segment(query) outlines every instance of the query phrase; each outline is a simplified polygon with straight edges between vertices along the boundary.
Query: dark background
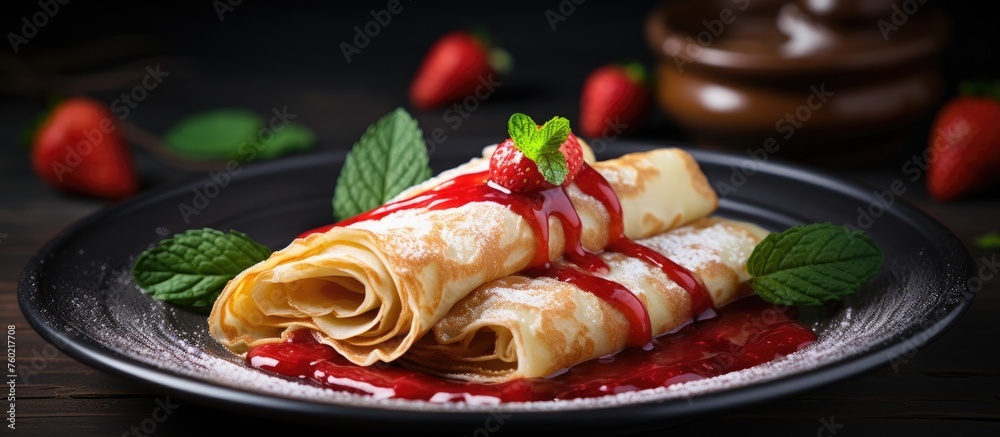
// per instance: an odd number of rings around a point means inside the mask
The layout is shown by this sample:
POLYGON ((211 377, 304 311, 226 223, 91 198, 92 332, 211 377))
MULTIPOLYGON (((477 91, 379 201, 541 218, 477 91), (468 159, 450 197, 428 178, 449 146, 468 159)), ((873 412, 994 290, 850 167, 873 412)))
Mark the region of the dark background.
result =
MULTIPOLYGON (((224 13, 222 22, 212 2, 103 2, 99 5, 69 2, 12 58, 33 71, 37 86, 3 86, 3 109, 8 122, 28 121, 46 106, 49 90, 62 88, 64 94, 80 89, 109 103, 140 81, 143 66, 159 64, 171 76, 132 111, 129 121, 157 135, 186 115, 221 107, 246 107, 263 114, 284 106, 318 134, 320 148, 348 148, 371 122, 399 105, 410 110, 427 133, 439 127, 454 135, 502 135, 505 118, 517 110, 542 119, 560 114, 577 123, 580 91, 585 76, 601 64, 635 58, 651 68, 654 59, 642 31, 643 21, 658 1, 611 2, 591 0, 580 5, 552 30, 544 11, 558 10, 559 2, 402 2, 403 9, 348 65, 338 44, 354 40, 354 28, 371 20, 369 10, 385 8, 385 2, 269 2, 246 0, 224 13), (414 111, 407 102, 406 91, 424 53, 436 38, 454 28, 486 28, 496 41, 512 54, 515 66, 498 91, 457 129, 442 117, 444 111, 414 111), (45 79, 45 62, 71 53, 79 59, 62 71, 90 78, 78 82, 45 79), (100 48, 117 47, 118 56, 101 63, 100 48), (136 79, 125 74, 112 81, 110 71, 137 71, 136 79)), ((957 2, 929 2, 920 8, 942 7, 953 20, 951 41, 940 62, 952 94, 960 80, 997 76, 993 15, 957 2)), ((685 140, 684 134, 658 111, 654 111, 651 123, 631 135, 632 139, 685 140)), ((20 31, 22 18, 41 10, 35 2, 17 2, 18 7, 7 7, 0 30, 20 31)), ((926 124, 914 128, 927 131, 926 124)))
MULTIPOLYGON (((354 28, 371 20, 369 10, 385 8, 385 2, 244 1, 220 18, 211 2, 68 2, 15 56, 5 38, 0 66, 0 285, 3 293, 1 324, 16 323, 25 356, 44 345, 19 315, 14 297, 19 270, 42 244, 67 225, 107 205, 103 201, 59 194, 43 184, 29 171, 28 152, 17 138, 45 107, 52 95, 88 94, 108 103, 140 82, 146 65, 157 65, 170 76, 131 112, 127 121, 157 136, 187 115, 220 107, 249 108, 263 115, 282 106, 317 133, 319 150, 347 149, 370 123, 400 105, 410 110, 426 133, 442 127, 450 138, 501 138, 511 112, 526 112, 538 119, 562 114, 577 123, 581 82, 592 69, 609 62, 635 58, 650 67, 654 62, 642 31, 643 20, 658 1, 585 1, 552 31, 544 11, 558 9, 559 1, 455 2, 402 2, 404 10, 347 64, 338 45, 354 39, 354 28), (503 85, 456 129, 443 116, 444 110, 416 111, 407 103, 407 86, 428 46, 446 30, 481 25, 514 56, 514 70, 502 79, 503 85)), ((958 327, 930 345, 898 373, 888 368, 812 393, 698 420, 675 430, 682 432, 723 432, 824 435, 823 421, 834 417, 843 434, 975 432, 997 431, 1000 407, 995 314, 1000 308, 994 278, 958 327)), ((127 380, 94 371, 60 354, 33 384, 19 386, 19 428, 47 433, 63 429, 85 434, 118 435, 147 416, 161 394, 127 380)), ((951 94, 961 79, 998 77, 995 15, 957 2, 928 1, 920 8, 942 8, 952 19, 953 33, 941 61, 951 94)), ((1000 200, 995 190, 952 205, 932 202, 916 184, 904 197, 940 219, 971 247, 976 258, 993 253, 971 246, 975 237, 997 228, 1000 200)), ((240 415, 195 404, 186 404, 158 430, 161 436, 203 431, 199 423, 224 423, 242 434, 273 426, 299 432, 293 424, 240 415)), ((884 190, 899 174, 900 165, 926 145, 914 140, 897 157, 839 170, 845 176, 884 190)), ((178 170, 136 149, 145 189, 200 175, 178 170)), ((650 123, 624 140, 674 142, 688 139, 665 116, 655 110, 650 123)), ((21 18, 41 10, 36 1, 5 2, 0 32, 21 32, 21 18)), ((458 140, 438 144, 438 150, 477 149, 481 145, 458 140)), ((926 123, 912 127, 918 132, 929 129, 926 123)))

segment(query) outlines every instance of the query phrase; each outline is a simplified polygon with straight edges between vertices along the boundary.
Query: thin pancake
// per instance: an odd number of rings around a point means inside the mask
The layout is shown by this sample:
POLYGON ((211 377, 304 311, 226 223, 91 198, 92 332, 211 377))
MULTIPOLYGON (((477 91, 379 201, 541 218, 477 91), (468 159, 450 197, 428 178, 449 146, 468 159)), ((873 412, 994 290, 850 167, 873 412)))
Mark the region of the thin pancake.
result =
MULTIPOLYGON (((239 354, 258 344, 278 341, 288 331, 303 327, 316 330, 319 339, 356 364, 365 365, 396 360, 445 315, 455 303, 482 284, 517 273, 532 262, 539 240, 530 223, 505 205, 479 200, 456 208, 402 210, 376 220, 363 221, 299 239, 231 280, 216 302, 209 319, 210 333, 222 344, 239 354)), ((651 236, 710 214, 717 206, 717 199, 691 155, 680 149, 659 149, 592 164, 609 183, 621 203, 625 234, 632 239, 651 236)), ((571 185, 566 190, 582 222, 581 244, 589 251, 600 251, 608 241, 609 213, 600 202, 571 185)), ((560 221, 550 217, 549 260, 560 259, 566 242, 560 221)))
MULTIPOLYGON (((419 340, 401 360, 402 364, 441 376, 477 382, 499 382, 520 378, 543 377, 584 361, 612 354, 624 348, 631 328, 623 315, 607 302, 574 285, 547 277, 536 278, 514 275, 489 282, 479 287, 457 303, 428 334, 419 340)), ((754 224, 714 218, 705 218, 683 227, 640 241, 644 245, 670 258, 696 275, 702 280, 717 308, 751 292, 745 284, 749 277, 745 265, 750 253, 767 232, 754 224)), ((688 293, 659 270, 641 260, 616 253, 606 252, 601 254, 611 271, 598 276, 617 282, 632 291, 647 308, 655 335, 667 334, 692 319, 692 304, 688 293)))

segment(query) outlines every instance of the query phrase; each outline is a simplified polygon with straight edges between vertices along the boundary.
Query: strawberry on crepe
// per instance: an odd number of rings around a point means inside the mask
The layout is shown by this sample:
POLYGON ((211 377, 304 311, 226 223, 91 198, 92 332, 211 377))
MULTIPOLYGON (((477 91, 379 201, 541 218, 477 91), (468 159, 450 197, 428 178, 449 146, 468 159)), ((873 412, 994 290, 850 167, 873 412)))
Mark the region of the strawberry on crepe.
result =
POLYGON ((298 239, 232 279, 216 301, 209 319, 212 336, 238 354, 259 345, 278 342, 298 329, 310 329, 317 341, 330 346, 353 364, 367 365, 398 360, 461 299, 479 285, 564 258, 590 265, 603 263, 595 254, 617 240, 647 238, 706 216, 717 208, 718 199, 692 156, 681 149, 668 148, 633 154, 588 165, 564 118, 558 117, 540 126, 522 113, 510 118, 508 133, 514 146, 499 146, 493 154, 490 168, 475 172, 461 172, 408 191, 408 195, 298 239))
POLYGON ((528 192, 568 185, 579 172, 583 162, 583 151, 577 139, 570 130, 568 120, 557 116, 539 127, 529 116, 516 112, 509 120, 509 132, 511 137, 500 143, 490 158, 490 179, 501 186, 513 191, 528 192))

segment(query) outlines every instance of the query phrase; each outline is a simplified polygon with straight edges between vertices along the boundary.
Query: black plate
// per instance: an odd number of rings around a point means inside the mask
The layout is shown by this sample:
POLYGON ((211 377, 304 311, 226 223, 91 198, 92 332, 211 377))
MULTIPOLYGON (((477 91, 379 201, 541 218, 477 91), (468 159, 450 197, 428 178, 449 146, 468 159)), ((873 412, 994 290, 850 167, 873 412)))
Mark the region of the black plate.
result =
MULTIPOLYGON (((972 300, 965 283, 975 275, 972 258, 962 243, 940 223, 897 198, 889 203, 865 188, 818 170, 769 161, 759 162, 740 155, 691 150, 721 196, 719 215, 753 221, 776 231, 798 223, 827 221, 865 228, 887 254, 883 273, 847 301, 805 313, 820 339, 811 347, 776 364, 677 386, 576 405, 558 402, 481 407, 409 401, 379 402, 359 396, 330 393, 249 369, 208 337, 205 317, 158 302, 139 292, 128 273, 135 256, 166 235, 193 228, 236 229, 277 250, 300 232, 330 222, 332 189, 345 154, 335 153, 298 156, 239 168, 237 174, 203 177, 186 184, 160 189, 100 212, 67 228, 46 245, 26 266, 18 286, 20 308, 34 329, 69 355, 93 367, 142 381, 165 393, 224 408, 341 427, 348 425, 397 428, 415 426, 460 429, 468 433, 503 418, 505 430, 636 430, 660 427, 700 415, 805 391, 873 369, 923 345, 955 320, 972 300)), ((452 167, 475 156, 481 143, 466 138, 462 152, 439 151, 431 157, 436 171, 452 167)), ((617 144, 605 157, 667 145, 617 144)))

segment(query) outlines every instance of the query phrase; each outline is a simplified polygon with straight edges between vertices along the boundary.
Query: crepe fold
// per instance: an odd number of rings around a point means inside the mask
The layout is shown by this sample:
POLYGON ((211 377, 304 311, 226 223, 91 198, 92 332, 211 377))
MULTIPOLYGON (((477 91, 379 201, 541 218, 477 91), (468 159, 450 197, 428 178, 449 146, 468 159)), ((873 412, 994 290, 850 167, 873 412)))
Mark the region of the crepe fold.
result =
MULTIPOLYGON (((477 288, 457 303, 428 334, 420 339, 400 361, 402 365, 440 376, 482 383, 548 376, 579 363, 615 353, 625 348, 630 327, 625 317, 607 302, 574 285, 551 278, 514 275, 489 282, 477 288)), ((752 292, 746 284, 750 277, 745 268, 750 252, 768 232, 754 224, 712 217, 700 219, 691 224, 638 242, 670 258, 702 280, 716 308, 752 292)), ((690 320, 692 304, 688 293, 659 270, 638 259, 612 252, 605 252, 600 255, 610 268, 608 273, 596 275, 623 285, 643 302, 649 314, 654 336, 670 333, 690 320)))
MULTIPOLYGON (((487 201, 474 201, 455 208, 439 209, 418 208, 398 211, 378 219, 357 222, 300 238, 230 280, 217 300, 208 319, 212 336, 232 351, 242 353, 259 344, 280 341, 284 334, 303 327, 314 330, 319 341, 329 345, 353 363, 365 365, 396 360, 450 311, 453 305, 482 284, 520 272, 532 262, 541 241, 529 221, 502 204, 487 201)), ((682 149, 657 149, 592 164, 607 181, 621 203, 625 234, 633 239, 651 236, 710 214, 717 206, 717 198, 693 158, 682 149)), ((565 189, 582 222, 581 243, 589 251, 598 252, 607 244, 610 215, 601 203, 572 184, 565 189)), ((562 224, 556 217, 549 217, 549 261, 561 258, 565 244, 562 224)))

